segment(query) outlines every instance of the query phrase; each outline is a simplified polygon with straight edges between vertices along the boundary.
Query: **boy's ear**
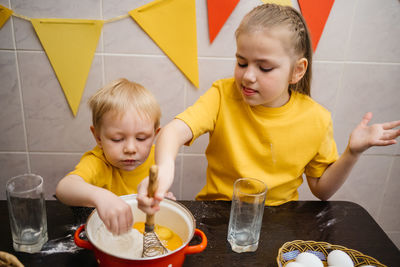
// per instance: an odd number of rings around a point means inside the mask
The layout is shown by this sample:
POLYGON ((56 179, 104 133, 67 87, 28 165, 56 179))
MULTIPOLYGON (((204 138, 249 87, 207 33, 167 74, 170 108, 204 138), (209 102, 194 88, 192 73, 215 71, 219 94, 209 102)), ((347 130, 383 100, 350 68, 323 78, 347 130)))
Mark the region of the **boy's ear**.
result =
POLYGON ((308 65, 308 61, 306 58, 302 58, 298 60, 297 60, 294 65, 290 81, 289 82, 290 84, 294 84, 301 80, 302 76, 303 77, 307 70, 308 65))
POLYGON ((99 135, 96 131, 94 127, 95 126, 90 126, 90 129, 92 133, 94 138, 95 138, 97 144, 100 148, 102 147, 101 144, 101 140, 99 135))
POLYGON ((156 129, 155 132, 155 136, 157 136, 157 135, 161 129, 160 127, 156 129))

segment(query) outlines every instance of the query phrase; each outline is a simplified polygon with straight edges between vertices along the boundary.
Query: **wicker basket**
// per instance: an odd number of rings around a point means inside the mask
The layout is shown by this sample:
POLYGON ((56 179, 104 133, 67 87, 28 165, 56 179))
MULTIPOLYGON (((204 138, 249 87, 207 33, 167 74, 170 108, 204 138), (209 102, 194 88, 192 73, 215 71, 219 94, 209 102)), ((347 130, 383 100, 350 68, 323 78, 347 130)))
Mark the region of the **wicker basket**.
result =
POLYGON ((329 253, 333 250, 340 250, 348 254, 352 260, 355 267, 366 265, 370 265, 378 267, 388 267, 375 259, 369 256, 362 254, 361 252, 337 245, 333 245, 326 242, 307 241, 299 240, 295 240, 290 242, 286 242, 279 250, 277 258, 277 262, 279 267, 284 267, 286 263, 294 260, 298 254, 304 252, 308 252, 312 253, 320 258, 323 262, 325 267, 327 265, 326 260, 329 253))

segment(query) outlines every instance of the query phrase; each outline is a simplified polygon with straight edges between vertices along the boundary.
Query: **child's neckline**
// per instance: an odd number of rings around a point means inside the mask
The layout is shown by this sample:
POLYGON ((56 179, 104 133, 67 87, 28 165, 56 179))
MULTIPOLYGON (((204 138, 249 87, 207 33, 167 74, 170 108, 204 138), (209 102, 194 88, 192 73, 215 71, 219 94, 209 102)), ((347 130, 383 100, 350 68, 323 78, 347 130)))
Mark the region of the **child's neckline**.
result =
POLYGON ((283 114, 289 111, 293 105, 293 104, 298 93, 293 91, 292 91, 290 95, 289 101, 283 105, 279 107, 266 107, 261 105, 253 106, 250 107, 254 112, 268 115, 272 115, 274 116, 283 114))

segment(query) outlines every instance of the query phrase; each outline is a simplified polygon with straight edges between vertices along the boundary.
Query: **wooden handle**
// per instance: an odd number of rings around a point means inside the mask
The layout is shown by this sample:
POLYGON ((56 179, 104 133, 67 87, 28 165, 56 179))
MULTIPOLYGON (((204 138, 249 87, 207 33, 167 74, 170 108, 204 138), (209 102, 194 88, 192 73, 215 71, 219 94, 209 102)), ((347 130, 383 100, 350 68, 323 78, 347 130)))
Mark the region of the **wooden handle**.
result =
MULTIPOLYGON (((148 193, 148 197, 154 197, 154 194, 157 189, 158 185, 158 179, 157 181, 158 173, 158 168, 156 165, 152 165, 149 172, 149 176, 148 193)), ((154 214, 152 215, 146 214, 146 225, 149 226, 154 226, 154 214)))

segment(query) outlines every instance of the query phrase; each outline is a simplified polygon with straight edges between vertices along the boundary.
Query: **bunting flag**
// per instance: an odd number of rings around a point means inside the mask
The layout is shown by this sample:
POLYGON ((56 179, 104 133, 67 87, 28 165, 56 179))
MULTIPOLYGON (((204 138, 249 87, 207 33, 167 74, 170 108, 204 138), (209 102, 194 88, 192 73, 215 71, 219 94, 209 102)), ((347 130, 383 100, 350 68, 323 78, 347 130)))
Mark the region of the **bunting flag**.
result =
POLYGON ((32 24, 48 57, 66 97, 74 116, 76 116, 89 72, 101 32, 103 21, 97 20, 63 19, 31 19, 32 24))
POLYGON ((207 0, 208 18, 209 38, 211 44, 225 23, 240 0, 207 0))
POLYGON ((156 0, 136 9, 130 11, 129 14, 172 61, 191 82, 198 88, 199 86, 198 62, 197 55, 197 43, 196 20, 195 0, 156 0))
POLYGON ((13 11, 1 5, 0 6, 0 28, 2 28, 2 27, 9 18, 13 13, 13 11))
POLYGON ((288 6, 292 6, 292 1, 290 0, 262 0, 263 3, 272 3, 280 5, 288 6))
POLYGON ((334 0, 325 0, 321 1, 307 0, 298 0, 299 6, 301 10, 303 16, 307 23, 310 32, 312 42, 313 50, 314 52, 316 49, 324 28, 334 2, 334 0))

